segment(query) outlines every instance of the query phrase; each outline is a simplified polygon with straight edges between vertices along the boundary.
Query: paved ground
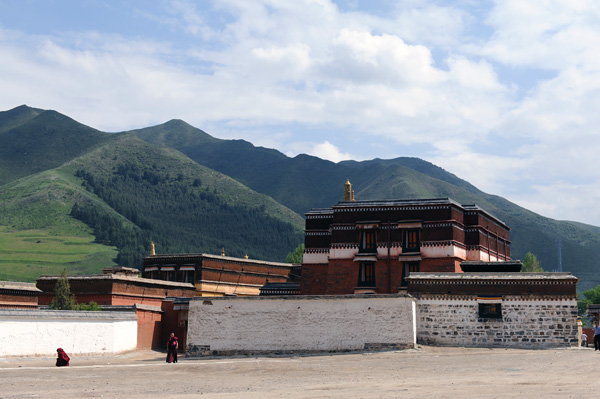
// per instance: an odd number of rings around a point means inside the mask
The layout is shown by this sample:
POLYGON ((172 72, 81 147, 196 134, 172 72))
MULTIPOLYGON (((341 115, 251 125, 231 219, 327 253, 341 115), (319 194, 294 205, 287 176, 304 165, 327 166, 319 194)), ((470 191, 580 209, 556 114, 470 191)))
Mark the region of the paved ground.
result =
POLYGON ((580 348, 548 350, 480 349, 421 347, 417 349, 393 352, 359 353, 313 356, 182 359, 176 364, 164 364, 165 353, 151 351, 131 353, 113 357, 72 357, 71 367, 54 368, 54 359, 40 358, 0 358, 0 398, 233 398, 414 398, 522 398, 595 398, 600 396, 600 382, 594 373, 600 366, 600 352, 580 348))

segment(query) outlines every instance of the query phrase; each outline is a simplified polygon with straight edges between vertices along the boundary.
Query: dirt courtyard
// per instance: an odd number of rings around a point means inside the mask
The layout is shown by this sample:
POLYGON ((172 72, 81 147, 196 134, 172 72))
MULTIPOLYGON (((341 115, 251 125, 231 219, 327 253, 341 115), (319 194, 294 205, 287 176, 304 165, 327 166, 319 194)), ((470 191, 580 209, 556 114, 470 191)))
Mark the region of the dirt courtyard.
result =
POLYGON ((0 358, 0 398, 234 398, 456 398, 513 398, 520 397, 543 398, 594 398, 600 395, 600 382, 595 374, 600 364, 600 353, 589 348, 538 350, 419 347, 418 349, 388 352, 336 354, 314 356, 236 357, 180 359, 177 364, 165 364, 163 353, 151 351, 130 353, 112 357, 72 357, 71 367, 55 368, 52 358, 0 358))

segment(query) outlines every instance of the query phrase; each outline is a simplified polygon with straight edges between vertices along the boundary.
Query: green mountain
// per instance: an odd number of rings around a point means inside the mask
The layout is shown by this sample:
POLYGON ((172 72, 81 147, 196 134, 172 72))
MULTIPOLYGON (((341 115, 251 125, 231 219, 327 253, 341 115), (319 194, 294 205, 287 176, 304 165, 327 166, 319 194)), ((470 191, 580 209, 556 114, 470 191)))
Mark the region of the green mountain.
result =
POLYGON ((256 147, 242 140, 219 140, 180 121, 171 121, 166 124, 133 131, 139 137, 153 144, 175 148, 199 163, 230 176, 256 191, 267 194, 282 204, 302 215, 311 208, 331 206, 342 198, 344 182, 348 179, 352 182, 357 199, 408 199, 449 197, 464 204, 476 204, 493 214, 511 227, 511 252, 513 259, 522 259, 528 251, 534 252, 545 270, 553 271, 561 268, 565 271, 571 271, 581 279, 580 288, 587 289, 600 284, 599 261, 596 255, 600 252, 600 228, 579 223, 566 221, 558 221, 536 214, 501 197, 484 193, 469 183, 431 163, 415 158, 378 159, 360 162, 352 161, 334 163, 310 156, 302 155, 290 158, 275 150, 256 147), (177 134, 177 129, 181 129, 182 134, 177 134))
POLYGON ((11 110, 0 113, 0 185, 28 175, 57 167, 74 158, 85 153, 110 139, 110 135, 101 132, 81 124, 55 111, 43 111, 22 106, 11 110))
POLYGON ((148 250, 150 241, 154 241, 160 253, 179 253, 200 252, 219 253, 224 246, 228 255, 241 257, 246 254, 255 259, 281 260, 301 242, 303 222, 301 217, 267 196, 255 192, 229 177, 199 165, 175 150, 151 145, 130 134, 120 134, 110 143, 70 162, 61 168, 82 179, 84 187, 99 198, 135 228, 128 232, 122 228, 124 222, 114 217, 109 219, 92 204, 84 202, 77 203, 71 215, 92 226, 97 240, 104 243, 116 245, 120 250, 118 259, 120 264, 137 265, 148 250))
POLYGON ((0 174, 8 177, 0 188, 0 279, 32 281, 42 274, 59 274, 65 266, 71 273, 97 273, 104 267, 114 265, 138 266, 149 250, 150 241, 155 241, 159 253, 220 252, 223 247, 228 255, 280 261, 302 241, 303 218, 262 193, 256 193, 233 179, 198 164, 176 150, 151 145, 130 134, 110 134, 97 131, 52 111, 28 112, 26 108, 4 112, 1 126, 8 126, 0 135, 0 148, 17 147, 15 131, 30 140, 27 153, 48 153, 33 166, 24 161, 28 154, 6 153, 10 162, 0 163, 0 174), (16 122, 5 116, 11 112, 15 115, 31 115, 16 122), (57 148, 54 143, 61 143, 65 148, 57 148))
MULTIPOLYGON (((0 261, 0 279, 15 275, 7 271, 36 265, 52 255, 46 239, 57 238, 57 252, 69 253, 65 248, 86 247, 77 257, 63 261, 82 273, 86 251, 96 259, 105 259, 110 252, 121 265, 138 265, 152 240, 160 253, 195 252, 219 253, 223 246, 229 255, 280 261, 302 241, 303 214, 312 208, 331 206, 341 199, 346 178, 352 182, 357 199, 452 198, 464 204, 477 204, 511 226, 512 258, 521 259, 528 250, 536 255, 545 269, 571 271, 581 279, 580 290, 599 285, 597 255, 600 251, 600 227, 545 218, 497 196, 484 193, 469 183, 428 162, 415 158, 377 159, 361 162, 349 161, 334 163, 306 155, 290 158, 275 150, 257 147, 243 140, 220 140, 177 119, 161 125, 117 134, 104 133, 83 125, 59 113, 22 106, 0 114, 0 253, 5 257, 18 246, 25 253, 39 253, 39 258, 20 263, 0 261), (46 248, 36 252, 33 247, 46 248)), ((55 263, 62 266, 59 256, 55 263)))

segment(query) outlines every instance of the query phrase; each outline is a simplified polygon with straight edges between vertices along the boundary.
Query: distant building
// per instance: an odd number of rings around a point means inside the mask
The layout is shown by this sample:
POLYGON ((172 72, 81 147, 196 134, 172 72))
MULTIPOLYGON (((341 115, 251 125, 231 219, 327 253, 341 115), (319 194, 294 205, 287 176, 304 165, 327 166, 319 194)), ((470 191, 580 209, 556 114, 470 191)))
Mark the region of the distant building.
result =
MULTIPOLYGON (((103 275, 68 276, 71 292, 78 303, 88 303, 93 301, 102 306, 103 310, 121 310, 125 308, 134 309, 138 320, 138 334, 137 341, 138 349, 159 348, 164 346, 168 336, 171 332, 175 332, 181 339, 180 344, 184 347, 187 328, 187 306, 173 307, 173 301, 179 299, 188 299, 195 296, 195 287, 188 283, 156 280, 139 277, 139 270, 125 267, 112 267, 103 269, 103 275)), ((54 288, 60 276, 41 276, 37 281, 37 287, 40 291, 39 296, 40 305, 49 305, 54 297, 54 288)))
POLYGON ((449 199, 356 201, 348 181, 345 187, 344 200, 330 208, 314 209, 306 214, 305 245, 302 268, 301 294, 312 295, 333 295, 371 293, 390 293, 405 292, 407 285, 407 277, 414 272, 462 272, 460 265, 462 261, 510 261, 509 227, 497 218, 475 205, 462 205, 449 199))
POLYGON ((29 283, 6 281, 0 281, 0 309, 38 309, 38 295, 42 292, 37 288, 36 288, 34 283, 29 283))
POLYGON ((196 288, 196 296, 223 296, 227 295, 248 296, 258 296, 262 287, 268 283, 280 283, 297 282, 299 278, 300 266, 287 263, 273 262, 225 256, 223 251, 223 255, 199 254, 179 254, 151 255, 144 258, 143 276, 149 279, 193 283, 196 288))
MULTIPOLYGON (((160 281, 138 277, 139 270, 130 268, 119 267, 117 268, 107 268, 103 270, 103 274, 95 275, 69 276, 68 279, 71 291, 78 303, 87 303, 93 301, 100 305, 127 306, 136 305, 147 305, 160 307, 165 297, 194 297, 194 287, 190 284, 167 281, 160 281)), ((37 281, 37 286, 42 292, 39 296, 39 305, 49 305, 54 297, 54 288, 60 276, 41 276, 37 281)))

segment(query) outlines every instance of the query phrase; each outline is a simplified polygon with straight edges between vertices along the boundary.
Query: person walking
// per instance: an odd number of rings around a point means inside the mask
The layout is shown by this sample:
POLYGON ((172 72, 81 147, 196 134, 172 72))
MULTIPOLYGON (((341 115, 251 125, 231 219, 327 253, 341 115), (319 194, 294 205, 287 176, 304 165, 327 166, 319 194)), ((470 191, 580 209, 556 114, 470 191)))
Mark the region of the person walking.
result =
POLYGON ((178 340, 178 339, 179 338, 175 337, 174 333, 171 333, 167 343, 167 357, 166 362, 169 363, 177 363, 178 340))
POLYGON ((595 324, 593 328, 594 332, 594 347, 596 351, 599 350, 600 350, 600 331, 599 322, 597 321, 593 324, 595 324))

